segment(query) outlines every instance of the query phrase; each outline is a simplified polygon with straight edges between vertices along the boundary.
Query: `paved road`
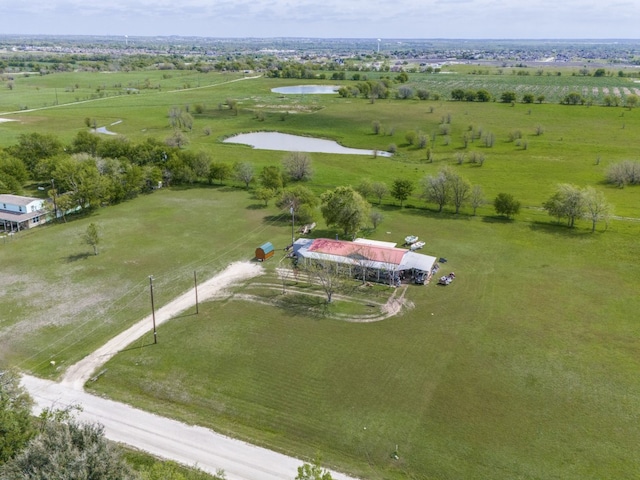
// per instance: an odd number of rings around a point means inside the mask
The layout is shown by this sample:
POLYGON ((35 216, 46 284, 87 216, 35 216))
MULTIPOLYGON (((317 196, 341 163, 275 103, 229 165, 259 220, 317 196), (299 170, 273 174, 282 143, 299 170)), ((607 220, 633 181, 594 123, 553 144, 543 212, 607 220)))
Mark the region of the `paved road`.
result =
MULTIPOLYGON (((81 405, 83 410, 78 416, 81 420, 101 423, 105 428, 105 435, 109 439, 129 445, 160 457, 173 460, 191 466, 196 465, 207 472, 215 473, 217 469, 223 469, 228 480, 293 480, 302 461, 222 435, 198 426, 190 426, 174 420, 158 416, 132 407, 128 405, 109 400, 74 389, 72 385, 58 383, 29 376, 23 376, 22 383, 28 390, 36 402, 35 414, 47 407, 61 408, 72 405, 81 405)), ((336 472, 330 472, 335 480, 355 480, 349 477, 336 472)))

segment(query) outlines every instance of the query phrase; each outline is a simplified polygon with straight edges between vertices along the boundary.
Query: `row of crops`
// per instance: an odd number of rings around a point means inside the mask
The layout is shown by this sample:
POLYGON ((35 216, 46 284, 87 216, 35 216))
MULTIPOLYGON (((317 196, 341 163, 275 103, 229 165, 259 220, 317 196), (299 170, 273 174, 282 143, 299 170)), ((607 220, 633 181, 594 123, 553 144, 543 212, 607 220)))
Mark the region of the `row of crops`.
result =
POLYGON ((495 98, 499 98, 503 92, 514 91, 519 101, 524 94, 531 93, 536 98, 544 95, 545 102, 558 103, 568 94, 574 92, 579 93, 588 101, 598 104, 604 104, 606 96, 614 96, 620 99, 620 104, 625 104, 625 98, 631 95, 640 96, 640 83, 636 83, 628 78, 608 77, 601 78, 570 76, 565 77, 557 76, 524 77, 504 75, 482 76, 475 76, 459 74, 438 74, 411 78, 411 83, 413 87, 427 90, 431 95, 436 94, 443 99, 449 99, 452 91, 457 89, 477 91, 486 90, 495 98))

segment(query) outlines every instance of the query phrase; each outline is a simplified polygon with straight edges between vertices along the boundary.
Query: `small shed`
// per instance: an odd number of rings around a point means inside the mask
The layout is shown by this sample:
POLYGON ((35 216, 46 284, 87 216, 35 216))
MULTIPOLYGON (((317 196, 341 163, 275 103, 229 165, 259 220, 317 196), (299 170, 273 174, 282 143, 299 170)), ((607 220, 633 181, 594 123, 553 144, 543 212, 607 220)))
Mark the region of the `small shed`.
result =
POLYGON ((271 242, 267 242, 262 245, 256 249, 255 253, 255 257, 260 261, 264 261, 274 255, 275 251, 273 246, 271 242))

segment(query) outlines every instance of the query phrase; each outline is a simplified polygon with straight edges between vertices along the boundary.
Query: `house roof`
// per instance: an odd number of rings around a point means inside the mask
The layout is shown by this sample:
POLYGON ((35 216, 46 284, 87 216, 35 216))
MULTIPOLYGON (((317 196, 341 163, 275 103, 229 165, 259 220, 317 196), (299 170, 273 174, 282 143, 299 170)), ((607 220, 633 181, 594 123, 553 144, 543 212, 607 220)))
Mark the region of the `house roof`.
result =
POLYGON ((4 210, 0 210, 0 222, 4 221, 21 223, 29 220, 36 217, 42 216, 45 212, 42 210, 31 212, 26 212, 20 213, 16 212, 12 212, 4 210))
POLYGON ((42 201, 42 199, 31 197, 20 196, 11 194, 0 194, 0 203, 10 204, 15 205, 22 206, 26 206, 35 201, 42 201))

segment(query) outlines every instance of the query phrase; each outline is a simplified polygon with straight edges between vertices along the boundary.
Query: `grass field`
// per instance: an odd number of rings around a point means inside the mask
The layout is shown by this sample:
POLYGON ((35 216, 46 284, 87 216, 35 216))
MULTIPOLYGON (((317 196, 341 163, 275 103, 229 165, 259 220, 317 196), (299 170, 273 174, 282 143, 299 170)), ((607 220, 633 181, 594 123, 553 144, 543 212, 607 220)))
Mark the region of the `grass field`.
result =
MULTIPOLYGON (((385 149, 392 142, 400 148, 394 159, 312 154, 316 176, 309 185, 315 192, 363 180, 419 179, 447 164, 484 189, 489 200, 500 192, 512 192, 525 208, 513 222, 495 217, 490 206, 480 208, 478 216, 438 213, 414 195, 401 210, 388 196, 378 208, 386 217, 373 238, 400 242, 409 232, 426 240, 425 253, 450 259, 444 268, 458 274, 452 286, 409 286, 405 296, 415 307, 378 323, 347 323, 342 316, 367 314, 367 306, 340 299, 327 310, 315 304, 300 307, 266 285, 280 283, 270 262, 265 276, 237 289, 238 297, 202 305, 199 315, 184 316, 160 327, 158 346, 150 346, 151 336, 113 359, 92 390, 307 458, 320 452, 326 463, 370 479, 522 478, 531 479, 633 478, 640 469, 638 457, 640 402, 638 324, 640 276, 640 221, 613 219, 606 232, 592 233, 584 220, 571 230, 557 224, 539 209, 559 182, 602 189, 619 216, 640 218, 637 188, 616 189, 602 184, 608 164, 637 157, 638 110, 602 107, 384 100, 344 99, 332 96, 281 96, 270 93, 271 86, 301 83, 257 78, 228 83, 230 76, 163 76, 150 72, 150 85, 163 84, 157 88, 10 116, 21 121, 0 124, 0 145, 10 145, 24 132, 54 133, 69 142, 89 117, 134 141, 171 134, 166 112, 174 106, 205 104, 205 113, 196 116, 189 148, 207 150, 217 161, 250 161, 258 167, 279 163, 285 154, 220 143, 220 139, 242 131, 273 130, 332 138, 349 147, 385 149), (405 135, 410 129, 427 133, 436 161, 426 164, 426 151, 406 144, 405 135), (463 150, 463 134, 481 129, 496 136, 491 149, 478 139, 463 150), (487 157, 483 167, 455 162, 456 152, 481 152, 487 157), (228 98, 239 100, 239 115, 217 106, 228 98), (378 120, 391 135, 373 135, 371 123, 378 120), (527 147, 508 140, 515 130, 521 131, 527 147), (451 116, 448 135, 441 135, 442 119, 451 116), (240 294, 261 297, 260 303, 242 300, 240 294), (264 122, 256 119, 255 111, 265 112, 264 122), (400 460, 390 459, 397 444, 400 460)), ((234 260, 252 258, 256 246, 271 240, 278 250, 290 240, 289 218, 271 206, 266 208, 234 185, 162 190, 69 222, 38 228, 0 244, 0 304, 6 305, 0 317, 0 361, 53 379, 66 367, 149 312, 148 276, 152 274, 158 307, 192 286, 194 269, 204 279, 234 260), (97 257, 78 238, 90 222, 98 223, 104 236, 97 257)), ((75 83, 73 74, 16 79, 11 102, 30 106, 53 101, 37 97, 75 83)), ((63 100, 91 95, 101 76, 85 74, 63 100)), ((445 81, 494 82, 497 90, 521 77, 460 75, 445 81)), ((138 85, 145 77, 114 74, 107 85, 138 85)), ((543 76, 549 87, 567 88, 569 76, 555 82, 543 76)), ((385 289, 376 288, 375 302, 384 302, 385 289)), ((316 235, 334 236, 321 222, 316 235)), ((8 111, 12 104, 2 95, 0 110, 8 111)))
POLYGON ((153 275, 156 306, 162 305, 193 285, 193 270, 204 280, 232 261, 252 255, 256 247, 269 239, 289 238, 286 231, 281 232, 277 218, 265 220, 262 210, 245 192, 212 188, 187 190, 178 192, 161 191, 112 208, 99 210, 92 216, 29 231, 0 246, 3 269, 0 303, 10 306, 2 314, 1 360, 31 370, 40 375, 56 377, 61 369, 78 360, 114 335, 150 313, 149 275, 153 275), (99 256, 94 256, 90 247, 82 244, 81 235, 91 221, 99 225, 102 237, 99 256), (48 364, 52 359, 58 364, 55 370, 48 364))
MULTIPOLYGON (((251 439, 288 453, 310 457, 320 450, 325 461, 369 478, 574 478, 633 477, 639 466, 635 451, 640 432, 634 419, 639 415, 638 350, 635 314, 640 305, 636 291, 639 275, 633 239, 639 230, 619 224, 603 235, 572 234, 532 222, 495 222, 488 219, 443 219, 410 210, 392 216, 387 226, 395 238, 405 233, 408 222, 429 242, 429 253, 448 257, 446 268, 456 271, 457 279, 450 287, 410 286, 407 296, 416 306, 401 316, 372 324, 347 323, 285 309, 232 300, 204 305, 201 314, 164 325, 160 328, 161 346, 126 351, 107 364, 108 372, 88 388, 149 409, 251 439), (400 461, 389 458, 397 443, 400 461)), ((249 294, 255 288, 248 284, 240 293, 249 294)))

